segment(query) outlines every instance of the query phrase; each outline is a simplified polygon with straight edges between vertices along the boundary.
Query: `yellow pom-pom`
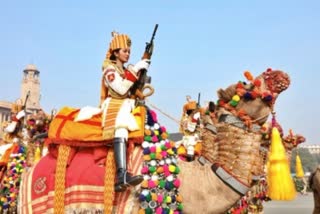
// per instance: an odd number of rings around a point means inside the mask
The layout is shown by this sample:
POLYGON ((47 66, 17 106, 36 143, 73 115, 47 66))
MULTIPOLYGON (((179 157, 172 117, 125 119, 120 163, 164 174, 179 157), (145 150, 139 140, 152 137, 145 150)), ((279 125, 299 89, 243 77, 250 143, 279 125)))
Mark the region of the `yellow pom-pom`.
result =
POLYGON ((174 155, 174 151, 172 149, 168 149, 167 152, 169 155, 174 155))
POLYGON ((234 95, 232 98, 233 101, 238 102, 240 101, 240 97, 238 95, 234 95))
POLYGON ((173 173, 175 171, 176 167, 173 165, 169 165, 169 171, 173 173))
POLYGON ((304 171, 303 169, 301 160, 299 155, 297 153, 296 158, 296 177, 300 178, 304 177, 304 171))
POLYGON ((184 146, 180 146, 177 151, 177 154, 180 155, 186 155, 186 150, 184 146))
POLYGON ((267 173, 268 189, 268 195, 271 199, 276 200, 293 200, 296 196, 296 191, 294 183, 290 173, 290 169, 289 164, 283 144, 278 130, 276 127, 272 127, 271 145, 267 167, 268 175, 267 173))

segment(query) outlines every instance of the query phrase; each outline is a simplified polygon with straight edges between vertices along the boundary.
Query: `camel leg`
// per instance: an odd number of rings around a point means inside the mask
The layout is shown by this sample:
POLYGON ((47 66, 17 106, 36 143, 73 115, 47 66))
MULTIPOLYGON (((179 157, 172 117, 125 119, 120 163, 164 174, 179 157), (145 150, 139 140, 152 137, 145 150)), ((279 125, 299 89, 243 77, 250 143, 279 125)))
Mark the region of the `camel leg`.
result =
POLYGON ((315 173, 315 174, 312 179, 313 179, 312 185, 314 200, 314 207, 313 214, 320 214, 320 172, 319 167, 318 169, 315 173))

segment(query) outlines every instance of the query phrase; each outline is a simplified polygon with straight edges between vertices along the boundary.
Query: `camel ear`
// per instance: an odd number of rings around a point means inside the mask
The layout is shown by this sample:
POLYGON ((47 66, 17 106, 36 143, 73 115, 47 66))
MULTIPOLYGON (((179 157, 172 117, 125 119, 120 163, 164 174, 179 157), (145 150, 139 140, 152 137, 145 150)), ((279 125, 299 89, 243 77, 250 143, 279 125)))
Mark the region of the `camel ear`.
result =
POLYGON ((220 89, 217 91, 218 97, 218 98, 224 101, 228 101, 232 99, 232 95, 233 97, 236 93, 236 86, 238 85, 234 84, 232 85, 231 85, 227 88, 223 90, 224 89, 220 89))

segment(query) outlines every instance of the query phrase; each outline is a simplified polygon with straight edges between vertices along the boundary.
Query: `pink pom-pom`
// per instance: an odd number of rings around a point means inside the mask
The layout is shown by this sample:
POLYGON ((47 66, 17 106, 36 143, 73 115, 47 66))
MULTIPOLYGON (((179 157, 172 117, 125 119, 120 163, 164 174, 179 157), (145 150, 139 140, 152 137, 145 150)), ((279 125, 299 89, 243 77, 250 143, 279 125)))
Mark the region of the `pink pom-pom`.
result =
POLYGON ((153 180, 149 180, 148 183, 148 187, 151 188, 151 189, 156 187, 157 186, 153 180))
POLYGON ((148 166, 143 166, 141 170, 142 175, 143 174, 145 174, 149 173, 149 169, 148 166))
POLYGON ((166 157, 167 155, 167 151, 161 151, 161 153, 162 157, 166 157))
POLYGON ((171 175, 171 172, 169 171, 164 171, 164 176, 167 177, 171 175))
POLYGON ((157 208, 156 209, 156 214, 162 214, 163 209, 161 208, 163 207, 159 207, 157 208))
POLYGON ((164 166, 163 164, 163 171, 166 172, 166 171, 169 172, 169 167, 166 163, 164 166))
POLYGON ((157 198, 157 202, 161 204, 163 201, 163 195, 161 194, 159 194, 157 198))
POLYGON ((152 146, 151 148, 150 146, 150 152, 152 153, 156 153, 156 146, 152 146))
POLYGON ((152 142, 158 142, 159 140, 157 136, 155 135, 153 136, 152 137, 152 142))
POLYGON ((177 188, 179 188, 181 183, 179 179, 177 177, 177 179, 173 181, 173 185, 177 188))
POLYGON ((166 132, 166 128, 163 126, 160 127, 161 131, 162 132, 166 132))
POLYGON ((166 148, 169 149, 171 148, 171 143, 170 142, 166 142, 165 145, 166 148))
POLYGON ((156 111, 151 110, 150 112, 153 120, 156 124, 157 122, 157 116, 155 112, 156 111))

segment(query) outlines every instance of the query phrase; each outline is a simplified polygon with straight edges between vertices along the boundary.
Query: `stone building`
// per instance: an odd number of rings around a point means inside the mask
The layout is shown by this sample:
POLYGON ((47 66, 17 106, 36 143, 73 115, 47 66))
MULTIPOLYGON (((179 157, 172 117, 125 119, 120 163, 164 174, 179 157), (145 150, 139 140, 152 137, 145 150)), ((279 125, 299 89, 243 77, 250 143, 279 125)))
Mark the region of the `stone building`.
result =
POLYGON ((301 148, 305 148, 308 149, 311 154, 315 154, 319 155, 320 153, 320 145, 316 145, 317 144, 313 145, 302 145, 298 146, 301 148))
MULTIPOLYGON (((0 101, 0 126, 4 122, 10 120, 11 110, 14 104, 21 105, 26 105, 26 107, 27 113, 31 113, 36 112, 41 109, 40 104, 40 80, 39 75, 40 73, 34 64, 30 64, 26 66, 26 67, 23 71, 21 86, 21 90, 20 97, 14 101, 13 102, 7 101, 0 101)), ((3 131, 2 126, 0 129, 0 138, 2 137, 3 131)))

